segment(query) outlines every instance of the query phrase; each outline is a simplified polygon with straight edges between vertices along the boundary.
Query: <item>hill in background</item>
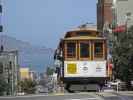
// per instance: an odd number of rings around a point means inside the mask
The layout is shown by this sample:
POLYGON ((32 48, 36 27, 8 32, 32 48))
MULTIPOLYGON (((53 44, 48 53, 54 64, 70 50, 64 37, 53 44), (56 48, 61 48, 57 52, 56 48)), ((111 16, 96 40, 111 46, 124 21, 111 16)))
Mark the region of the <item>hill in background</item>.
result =
POLYGON ((27 42, 22 41, 20 40, 16 40, 18 39, 5 35, 1 35, 0 38, 1 41, 2 39, 4 46, 4 50, 18 50, 19 52, 19 63, 21 67, 30 67, 30 68, 39 72, 44 72, 45 68, 48 66, 52 66, 53 64, 53 57, 54 51, 53 49, 39 46, 35 46, 27 42))

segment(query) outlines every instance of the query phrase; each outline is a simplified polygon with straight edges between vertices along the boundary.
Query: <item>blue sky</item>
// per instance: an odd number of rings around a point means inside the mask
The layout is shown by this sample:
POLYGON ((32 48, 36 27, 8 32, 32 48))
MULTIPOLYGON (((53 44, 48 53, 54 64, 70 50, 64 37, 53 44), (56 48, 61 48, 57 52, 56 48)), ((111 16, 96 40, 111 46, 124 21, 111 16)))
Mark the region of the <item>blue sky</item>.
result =
POLYGON ((60 38, 62 38, 65 32, 69 30, 87 22, 91 22, 96 23, 96 1, 98 0, 2 0, 3 8, 2 23, 4 27, 4 32, 2 33, 16 38, 25 41, 35 45, 45 46, 49 48, 56 48, 60 38))

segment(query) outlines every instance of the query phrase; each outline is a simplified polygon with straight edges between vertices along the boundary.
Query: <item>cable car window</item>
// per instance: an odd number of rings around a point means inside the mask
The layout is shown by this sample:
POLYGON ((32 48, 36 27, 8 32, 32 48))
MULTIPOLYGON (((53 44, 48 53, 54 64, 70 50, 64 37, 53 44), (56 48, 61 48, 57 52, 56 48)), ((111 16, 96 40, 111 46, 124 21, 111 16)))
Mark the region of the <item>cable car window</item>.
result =
POLYGON ((87 36, 91 34, 91 32, 86 32, 82 31, 81 32, 77 32, 75 33, 79 36, 87 36))
POLYGON ((67 44, 67 58, 75 58, 76 56, 76 43, 70 42, 68 43, 67 44))
POLYGON ((102 58, 103 56, 103 43, 95 43, 94 48, 94 56, 97 58, 102 58))
POLYGON ((89 42, 81 42, 80 45, 80 57, 83 58, 89 58, 90 54, 90 50, 88 49, 90 49, 89 42))

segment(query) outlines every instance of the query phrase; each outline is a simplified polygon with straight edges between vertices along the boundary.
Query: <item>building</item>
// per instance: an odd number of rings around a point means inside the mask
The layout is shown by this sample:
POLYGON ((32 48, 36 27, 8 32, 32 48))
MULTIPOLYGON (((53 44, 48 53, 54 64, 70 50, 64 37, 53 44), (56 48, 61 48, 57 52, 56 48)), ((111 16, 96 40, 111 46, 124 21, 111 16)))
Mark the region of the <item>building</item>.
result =
POLYGON ((27 79, 36 80, 37 79, 37 75, 36 72, 31 70, 27 67, 25 68, 20 68, 20 79, 22 80, 27 79))
POLYGON ((128 25, 128 27, 132 25, 133 25, 133 0, 116 0, 116 7, 115 7, 117 15, 117 25, 119 26, 124 25, 128 25))
MULTIPOLYGON (((8 90, 3 94, 7 95, 16 95, 18 88, 19 73, 18 58, 18 52, 17 50, 11 51, 4 51, 3 39, 1 39, 0 42, 0 77, 1 77, 4 79, 2 80, 6 82, 8 86, 8 90)), ((2 1, 0 0, 0 30, 1 36, 3 31, 2 20, 2 1)))
POLYGON ((18 51, 2 51, 1 49, 0 54, 0 64, 1 74, 3 78, 4 76, 4 79, 8 85, 9 87, 8 91, 4 94, 6 95, 16 95, 18 89, 17 86, 18 88, 19 73, 18 58, 18 51))
POLYGON ((20 79, 22 80, 31 78, 30 77, 29 72, 30 72, 29 68, 20 68, 20 79))
POLYGON ((117 26, 121 26, 126 25, 124 26, 131 27, 129 26, 133 25, 133 0, 98 0, 97 5, 97 26, 98 30, 103 32, 104 34, 104 30, 106 30, 108 28, 115 28, 117 26))
POLYGON ((97 26, 98 32, 99 30, 101 34, 102 33, 101 35, 107 38, 107 42, 108 48, 109 48, 107 54, 108 54, 108 58, 109 60, 111 56, 110 55, 112 52, 112 38, 113 40, 112 35, 111 33, 110 35, 111 31, 110 33, 111 29, 115 26, 115 23, 113 22, 117 22, 113 19, 116 19, 114 10, 113 5, 114 7, 114 0, 98 0, 97 5, 97 26))
POLYGON ((97 5, 97 29, 101 32, 103 32, 103 28, 106 26, 110 26, 112 23, 113 19, 113 15, 112 12, 113 14, 112 10, 113 0, 98 0, 97 5))
POLYGON ((2 5, 0 0, 0 32, 4 31, 3 30, 3 27, 1 23, 2 21, 1 16, 2 18, 2 5))
POLYGON ((31 80, 36 80, 34 81, 38 80, 37 77, 37 73, 35 71, 31 71, 29 72, 31 80))

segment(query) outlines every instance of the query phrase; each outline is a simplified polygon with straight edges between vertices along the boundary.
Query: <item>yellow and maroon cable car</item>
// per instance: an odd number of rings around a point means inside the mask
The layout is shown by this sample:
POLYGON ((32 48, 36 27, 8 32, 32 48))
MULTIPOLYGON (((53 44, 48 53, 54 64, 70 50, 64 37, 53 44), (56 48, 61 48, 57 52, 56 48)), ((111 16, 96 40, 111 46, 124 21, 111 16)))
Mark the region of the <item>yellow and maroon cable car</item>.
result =
POLYGON ((85 28, 81 29, 80 27, 80 29, 76 29, 71 31, 66 32, 66 33, 63 39, 62 38, 57 49, 55 53, 55 60, 56 58, 59 62, 58 67, 58 79, 62 81, 65 85, 67 87, 65 87, 68 91, 81 90, 98 90, 100 85, 101 88, 104 84, 104 83, 108 76, 107 73, 108 69, 107 68, 107 48, 106 39, 102 37, 99 36, 100 33, 95 29, 85 28))

